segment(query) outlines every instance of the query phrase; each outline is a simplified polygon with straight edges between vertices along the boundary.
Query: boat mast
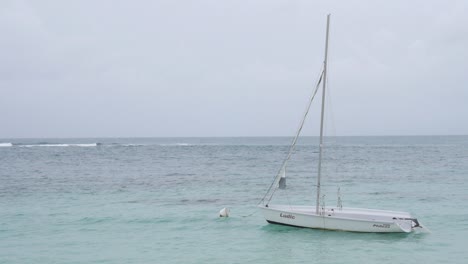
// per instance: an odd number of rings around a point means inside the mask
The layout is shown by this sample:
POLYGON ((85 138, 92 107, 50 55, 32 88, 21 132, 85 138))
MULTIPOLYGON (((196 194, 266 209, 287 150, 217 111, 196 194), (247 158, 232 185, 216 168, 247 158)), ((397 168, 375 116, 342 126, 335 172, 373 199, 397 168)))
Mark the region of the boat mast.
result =
POLYGON ((329 30, 330 14, 328 14, 327 17, 326 38, 325 43, 325 52, 324 63, 323 78, 322 101, 321 113, 320 132, 319 155, 318 171, 317 184, 316 210, 316 212, 317 216, 319 214, 320 194, 320 190, 321 166, 323 147, 323 132, 325 101, 325 92, 327 77, 326 79, 327 69, 327 60, 328 46, 329 30))

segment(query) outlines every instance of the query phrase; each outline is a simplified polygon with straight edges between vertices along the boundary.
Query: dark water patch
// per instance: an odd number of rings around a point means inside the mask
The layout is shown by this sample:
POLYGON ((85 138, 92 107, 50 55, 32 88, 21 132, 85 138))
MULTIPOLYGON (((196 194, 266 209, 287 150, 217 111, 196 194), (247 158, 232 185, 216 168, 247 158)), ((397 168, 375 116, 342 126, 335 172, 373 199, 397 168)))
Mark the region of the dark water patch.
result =
POLYGON ((153 224, 164 223, 168 223, 173 222, 173 219, 171 218, 160 218, 156 217, 154 218, 150 218, 132 219, 124 221, 125 223, 134 224, 153 224))
POLYGON ((426 202, 430 203, 435 202, 440 202, 448 199, 444 198, 446 197, 442 197, 438 196, 440 197, 423 197, 418 199, 418 201, 422 202, 426 202))
POLYGON ((93 224, 104 223, 111 222, 115 220, 115 218, 111 217, 84 217, 77 221, 78 222, 84 224, 93 224))
POLYGON ((168 201, 164 204, 168 206, 173 205, 184 205, 182 206, 190 205, 194 205, 192 206, 198 205, 202 205, 215 204, 220 202, 222 200, 220 199, 215 198, 213 199, 189 199, 185 198, 175 201, 168 201))
POLYGON ((268 224, 265 220, 265 225, 261 226, 260 228, 262 231, 280 233, 288 233, 297 229, 304 229, 305 231, 305 228, 302 228, 284 225, 272 224, 268 224))
POLYGON ((391 195, 396 194, 396 192, 386 191, 380 191, 382 192, 377 191, 375 192, 369 192, 366 194, 373 195, 391 195))
POLYGON ((193 176, 197 174, 191 173, 168 173, 164 175, 167 176, 172 176, 170 177, 179 176, 193 176))
POLYGON ((78 229, 80 232, 95 232, 99 230, 96 228, 83 227, 78 229))
POLYGON ((219 199, 198 199, 194 200, 186 199, 181 199, 180 202, 183 203, 188 204, 186 203, 193 204, 210 204, 215 203, 221 200, 219 199))
POLYGON ((215 203, 219 201, 221 199, 199 199, 195 201, 198 203, 205 203, 203 204, 208 203, 215 203))

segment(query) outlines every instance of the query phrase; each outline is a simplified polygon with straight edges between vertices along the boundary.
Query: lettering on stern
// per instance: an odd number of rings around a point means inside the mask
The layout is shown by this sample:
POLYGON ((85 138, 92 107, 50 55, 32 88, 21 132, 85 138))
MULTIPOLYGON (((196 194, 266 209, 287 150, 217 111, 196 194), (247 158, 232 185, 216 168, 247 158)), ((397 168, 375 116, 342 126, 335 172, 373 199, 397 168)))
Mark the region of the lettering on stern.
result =
POLYGON ((291 214, 286 214, 280 213, 280 217, 285 218, 291 219, 295 219, 295 216, 291 214))
POLYGON ((390 224, 373 224, 373 227, 384 228, 390 228, 390 224))

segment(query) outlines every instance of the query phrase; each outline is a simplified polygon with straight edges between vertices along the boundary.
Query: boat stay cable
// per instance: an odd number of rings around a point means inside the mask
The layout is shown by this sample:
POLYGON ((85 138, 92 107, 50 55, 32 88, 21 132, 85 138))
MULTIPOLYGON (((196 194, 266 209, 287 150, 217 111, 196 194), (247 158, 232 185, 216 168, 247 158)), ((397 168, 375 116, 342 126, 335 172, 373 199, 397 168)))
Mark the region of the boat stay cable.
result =
POLYGON ((306 110, 301 121, 295 136, 292 141, 288 153, 276 175, 273 181, 265 194, 258 204, 259 205, 263 203, 266 207, 268 204, 271 200, 274 194, 278 188, 279 182, 281 178, 285 171, 286 166, 292 155, 295 149, 296 143, 304 125, 305 121, 310 109, 312 103, 318 91, 324 75, 324 70, 322 69, 320 73, 319 77, 314 90, 311 96, 307 105, 306 110))

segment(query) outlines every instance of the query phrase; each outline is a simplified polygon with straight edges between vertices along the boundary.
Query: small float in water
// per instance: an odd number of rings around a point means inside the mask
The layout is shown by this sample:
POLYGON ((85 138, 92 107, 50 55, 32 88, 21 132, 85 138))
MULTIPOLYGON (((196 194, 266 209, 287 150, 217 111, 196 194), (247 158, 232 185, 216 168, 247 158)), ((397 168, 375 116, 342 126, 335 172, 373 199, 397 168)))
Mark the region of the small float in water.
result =
POLYGON ((224 208, 220 210, 219 213, 219 217, 229 217, 230 210, 228 208, 224 208))

